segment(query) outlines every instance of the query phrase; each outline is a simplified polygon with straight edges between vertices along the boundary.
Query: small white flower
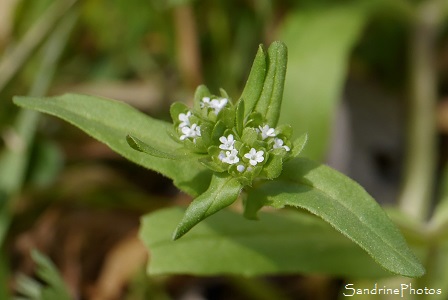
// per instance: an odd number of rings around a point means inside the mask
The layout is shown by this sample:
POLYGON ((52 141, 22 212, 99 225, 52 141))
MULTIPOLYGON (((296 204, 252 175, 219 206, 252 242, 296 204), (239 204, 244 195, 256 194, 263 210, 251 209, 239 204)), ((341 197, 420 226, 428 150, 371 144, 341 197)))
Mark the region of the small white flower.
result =
POLYGON ((281 148, 283 147, 286 151, 290 151, 290 148, 288 146, 284 145, 284 141, 282 139, 278 138, 274 138, 274 142, 273 149, 281 148))
POLYGON ((217 115, 226 105, 228 103, 228 99, 227 98, 223 98, 221 99, 215 99, 210 102, 210 107, 214 109, 214 113, 217 115))
POLYGON ((225 153, 225 157, 221 159, 224 162, 230 164, 234 164, 239 162, 238 152, 236 149, 232 149, 234 150, 226 151, 225 153))
POLYGON ((200 107, 202 108, 206 107, 210 107, 211 103, 210 101, 210 97, 203 97, 200 103, 200 107))
POLYGON ((194 138, 201 136, 200 126, 199 126, 196 124, 192 124, 191 127, 187 126, 181 128, 183 135, 181 135, 180 140, 184 140, 187 138, 194 138))
POLYGON ((241 172, 240 173, 244 172, 245 168, 245 166, 241 164, 237 166, 237 171, 241 172))
POLYGON ((263 157, 264 151, 258 151, 254 148, 252 148, 249 152, 244 155, 245 158, 249 159, 249 163, 253 166, 257 165, 257 163, 265 161, 264 160, 264 155, 263 157))
POLYGON ((221 149, 226 150, 232 150, 234 149, 234 145, 235 141, 233 135, 231 134, 226 138, 225 136, 221 136, 219 139, 219 140, 222 144, 218 147, 221 149))
POLYGON ((181 122, 179 125, 179 128, 184 128, 182 127, 190 126, 190 122, 189 117, 191 116, 191 112, 189 111, 188 110, 187 114, 181 113, 178 117, 181 122))
POLYGON ((274 137, 276 136, 274 128, 270 128, 269 125, 262 126, 264 127, 259 126, 259 131, 260 131, 262 135, 262 139, 264 140, 269 137, 274 137))
POLYGON ((221 151, 219 155, 218 154, 218 159, 222 161, 224 160, 226 156, 224 151, 221 151))

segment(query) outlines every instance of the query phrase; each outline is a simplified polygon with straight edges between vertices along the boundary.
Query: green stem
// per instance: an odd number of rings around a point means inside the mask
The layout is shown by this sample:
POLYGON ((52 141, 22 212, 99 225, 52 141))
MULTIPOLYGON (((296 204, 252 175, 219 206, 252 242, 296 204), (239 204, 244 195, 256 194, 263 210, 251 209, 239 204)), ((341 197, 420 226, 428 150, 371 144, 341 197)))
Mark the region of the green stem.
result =
POLYGON ((429 215, 435 174, 436 152, 435 120, 434 116, 436 101, 436 72, 433 64, 435 40, 441 15, 440 15, 442 0, 427 0, 417 10, 410 47, 411 53, 411 64, 410 101, 408 127, 408 142, 404 183, 399 201, 400 209, 419 221, 425 221, 429 215))

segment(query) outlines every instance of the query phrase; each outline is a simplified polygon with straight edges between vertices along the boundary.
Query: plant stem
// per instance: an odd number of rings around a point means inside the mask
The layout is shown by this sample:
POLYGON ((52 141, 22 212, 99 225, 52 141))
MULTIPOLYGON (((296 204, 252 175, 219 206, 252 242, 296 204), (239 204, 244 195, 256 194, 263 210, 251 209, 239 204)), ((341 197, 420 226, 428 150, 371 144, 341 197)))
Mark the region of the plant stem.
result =
POLYGON ((435 173, 436 157, 435 114, 436 97, 436 72, 433 64, 435 40, 441 15, 441 0, 429 0, 424 2, 417 8, 410 48, 411 52, 410 61, 411 74, 410 89, 410 101, 408 127, 408 140, 404 182, 399 201, 401 210, 420 221, 424 221, 428 218, 431 202, 435 173))

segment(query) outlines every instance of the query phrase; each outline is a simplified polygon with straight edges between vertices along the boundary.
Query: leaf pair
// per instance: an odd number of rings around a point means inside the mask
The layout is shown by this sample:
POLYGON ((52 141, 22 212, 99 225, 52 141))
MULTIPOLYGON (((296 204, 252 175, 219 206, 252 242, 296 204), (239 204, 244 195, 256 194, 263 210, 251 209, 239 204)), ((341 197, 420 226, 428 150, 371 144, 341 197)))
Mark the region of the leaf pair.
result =
POLYGON ((277 125, 280 114, 287 63, 287 48, 282 42, 276 41, 271 44, 267 52, 264 50, 262 45, 260 45, 253 64, 245 87, 239 101, 244 101, 244 114, 246 118, 253 111, 257 112, 266 118, 267 123, 271 128, 277 125))

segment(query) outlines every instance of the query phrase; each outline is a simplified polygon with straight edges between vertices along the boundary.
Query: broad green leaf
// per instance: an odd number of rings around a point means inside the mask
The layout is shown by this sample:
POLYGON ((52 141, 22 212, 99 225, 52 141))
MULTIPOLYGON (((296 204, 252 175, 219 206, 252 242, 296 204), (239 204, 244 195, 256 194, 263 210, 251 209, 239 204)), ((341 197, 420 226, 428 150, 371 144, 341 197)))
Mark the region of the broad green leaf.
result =
MULTIPOLYGON (((305 209, 320 217, 340 232, 355 242, 369 254, 382 266, 386 269, 397 274, 410 277, 418 277, 423 275, 425 271, 423 267, 409 248, 400 232, 390 220, 382 209, 368 193, 359 185, 344 175, 324 165, 302 158, 296 158, 285 163, 283 172, 278 181, 267 182, 248 193, 247 206, 259 206, 268 205, 278 208, 288 205, 305 209)), ((257 209, 249 208, 252 212, 257 209)))
POLYGON ((160 151, 168 153, 180 146, 170 138, 167 132, 172 124, 154 119, 121 102, 93 96, 69 94, 63 96, 42 98, 32 97, 15 97, 13 102, 22 107, 35 110, 56 116, 78 127, 93 137, 109 146, 113 150, 130 160, 145 167, 156 171, 172 179, 177 187, 186 192, 195 196, 200 194, 207 189, 212 174, 194 158, 180 161, 153 157, 144 153, 136 151, 129 146, 126 140, 126 135, 131 134, 146 143, 152 145, 160 151))
POLYGON ((283 104, 280 123, 291 124, 296 135, 307 132, 311 138, 309 143, 305 150, 303 155, 312 159, 320 161, 325 157, 328 145, 331 127, 337 104, 341 96, 347 68, 347 61, 353 46, 356 42, 366 20, 366 13, 364 8, 357 3, 350 2, 339 6, 331 6, 317 10, 301 10, 288 16, 280 30, 280 37, 283 42, 288 45, 288 75, 285 81, 283 104))
POLYGON ((273 274, 313 273, 364 278, 372 278, 391 275, 375 263, 362 249, 318 218, 300 211, 285 211, 273 213, 260 213, 260 221, 248 221, 239 214, 223 210, 200 223, 181 239, 172 242, 171 234, 183 212, 180 208, 169 208, 143 216, 140 237, 152 255, 148 267, 148 273, 152 275, 165 274, 184 274, 207 275, 231 274, 251 276, 273 274))
POLYGON ((247 81, 244 89, 240 98, 239 102, 243 101, 245 102, 244 109, 244 116, 246 117, 251 113, 259 99, 262 92, 267 70, 267 57, 262 45, 260 45, 257 52, 247 81))
POLYGON ((255 107, 255 110, 265 116, 267 123, 270 127, 274 127, 277 125, 280 114, 280 110, 282 102, 283 92, 286 73, 287 57, 287 50, 286 45, 279 41, 275 41, 270 46, 268 50, 268 68, 261 95, 255 107))
POLYGON ((206 218, 231 204, 236 200, 240 193, 242 186, 235 177, 217 173, 213 175, 210 185, 207 191, 198 197, 190 204, 183 217, 176 229, 173 235, 173 239, 177 239, 181 237, 197 224, 206 218))

